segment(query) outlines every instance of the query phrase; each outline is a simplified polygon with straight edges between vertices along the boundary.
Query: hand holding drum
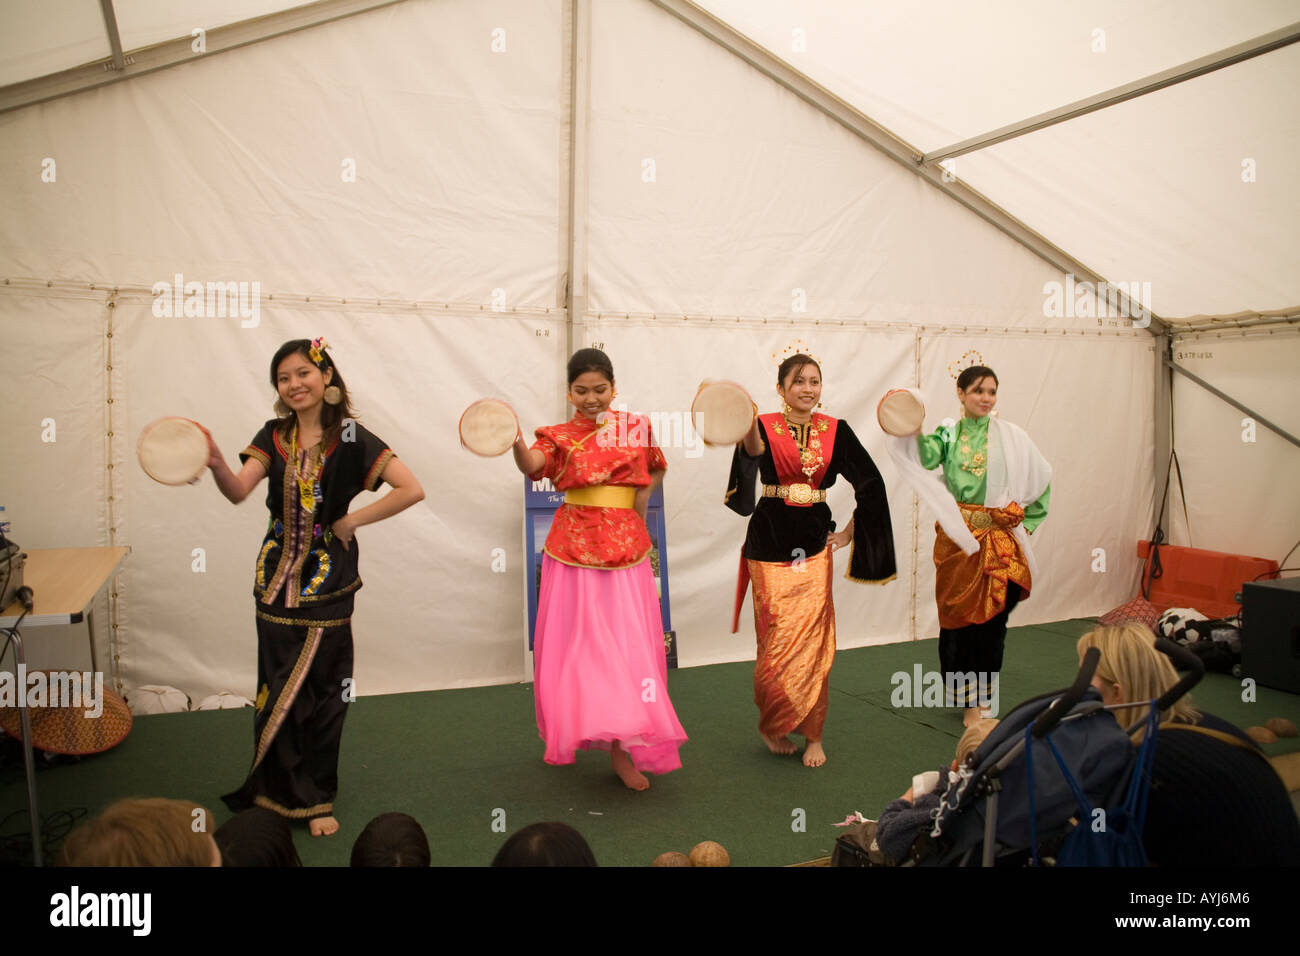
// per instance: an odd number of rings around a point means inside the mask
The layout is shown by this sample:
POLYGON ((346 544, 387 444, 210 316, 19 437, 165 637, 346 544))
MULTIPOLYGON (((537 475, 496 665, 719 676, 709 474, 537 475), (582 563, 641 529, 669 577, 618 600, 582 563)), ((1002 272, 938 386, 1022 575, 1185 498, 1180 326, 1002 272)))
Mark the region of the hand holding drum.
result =
POLYGON ((700 385, 691 407, 692 425, 705 443, 711 446, 732 445, 743 441, 753 426, 757 413, 757 407, 748 394, 741 386, 733 382, 707 380, 700 385))
POLYGON ((921 432, 925 416, 925 408, 918 395, 909 389, 893 389, 886 393, 879 402, 877 410, 878 421, 882 429, 888 434, 899 437, 908 437, 916 435, 921 432))
POLYGON ((479 400, 471 404, 462 415, 459 424, 459 434, 462 447, 481 457, 497 457, 509 451, 520 436, 520 428, 517 418, 510 405, 502 400, 489 398, 479 400))
POLYGON ((168 416, 154 421, 143 429, 137 442, 137 456, 143 470, 154 480, 164 484, 176 486, 197 482, 208 465, 212 454, 209 433, 203 426, 189 419, 168 416))

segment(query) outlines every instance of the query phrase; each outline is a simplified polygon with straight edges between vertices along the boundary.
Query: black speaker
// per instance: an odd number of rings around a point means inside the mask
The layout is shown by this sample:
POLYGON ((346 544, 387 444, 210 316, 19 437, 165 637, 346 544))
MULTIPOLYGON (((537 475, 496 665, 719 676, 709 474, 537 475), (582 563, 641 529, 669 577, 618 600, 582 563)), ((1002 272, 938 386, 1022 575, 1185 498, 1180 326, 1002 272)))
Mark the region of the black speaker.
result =
POLYGON ((1300 695, 1300 578, 1244 583, 1242 593, 1242 676, 1255 679, 1258 684, 1300 695))

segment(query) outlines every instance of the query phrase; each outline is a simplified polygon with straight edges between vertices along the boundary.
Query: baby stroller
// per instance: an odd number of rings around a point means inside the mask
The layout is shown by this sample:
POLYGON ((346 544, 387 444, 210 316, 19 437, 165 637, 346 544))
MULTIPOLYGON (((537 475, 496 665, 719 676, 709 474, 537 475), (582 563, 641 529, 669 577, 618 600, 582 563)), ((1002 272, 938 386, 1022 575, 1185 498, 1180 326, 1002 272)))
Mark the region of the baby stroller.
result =
POLYGON ((978 857, 984 866, 1038 861, 1040 849, 1053 857, 1065 846, 1059 862, 1119 865, 1144 863, 1141 836, 1159 715, 1200 681, 1205 671, 1201 660, 1170 641, 1158 639, 1155 647, 1188 672, 1174 687, 1149 705, 1147 716, 1123 731, 1090 684, 1100 656, 1095 648, 1088 651, 1070 688, 1034 697, 1013 709, 989 735, 944 794, 930 831, 918 841, 910 864, 932 866, 971 866, 978 857), (1104 854, 1088 853, 1092 832, 1110 837, 1104 854), (1142 746, 1135 751, 1129 735, 1146 725, 1142 746))

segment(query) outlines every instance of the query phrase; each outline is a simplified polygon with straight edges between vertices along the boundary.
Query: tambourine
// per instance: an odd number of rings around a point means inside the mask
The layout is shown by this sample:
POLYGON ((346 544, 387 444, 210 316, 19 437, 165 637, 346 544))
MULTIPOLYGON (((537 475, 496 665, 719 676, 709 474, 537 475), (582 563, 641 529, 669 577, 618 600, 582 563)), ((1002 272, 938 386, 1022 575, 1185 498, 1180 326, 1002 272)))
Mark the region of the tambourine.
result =
POLYGON ((877 418, 882 429, 888 434, 900 437, 909 437, 917 434, 923 426, 926 412, 923 404, 916 395, 906 389, 895 389, 886 393, 879 402, 877 410, 877 418))
POLYGON ((202 426, 191 420, 178 417, 164 417, 149 424, 141 432, 137 445, 137 457, 142 468, 149 477, 158 482, 174 486, 192 483, 202 476, 210 458, 208 434, 202 426))
POLYGON ((479 400, 471 404, 462 415, 458 426, 461 445, 471 452, 482 457, 496 457, 508 452, 520 435, 519 423, 511 406, 502 400, 489 398, 479 400))
POLYGON ((757 413, 755 404, 742 386, 728 381, 706 381, 700 385, 691 407, 692 425, 707 445, 733 445, 743 440, 752 427, 757 413))

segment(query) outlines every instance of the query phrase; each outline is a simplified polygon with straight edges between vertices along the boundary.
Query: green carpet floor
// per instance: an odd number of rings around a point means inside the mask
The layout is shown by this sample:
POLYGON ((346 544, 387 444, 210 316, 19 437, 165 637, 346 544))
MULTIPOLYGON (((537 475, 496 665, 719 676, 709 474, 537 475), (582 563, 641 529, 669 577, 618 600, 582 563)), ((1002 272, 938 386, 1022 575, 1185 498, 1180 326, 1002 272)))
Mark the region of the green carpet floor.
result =
MULTIPOLYGON (((699 841, 714 840, 728 848, 734 866, 787 865, 829 855, 839 830, 831 826, 856 809, 871 817, 908 787, 912 774, 950 761, 961 727, 959 712, 943 709, 902 709, 891 706, 891 674, 937 668, 937 641, 931 640, 843 651, 836 657, 825 741, 829 762, 817 771, 804 768, 797 757, 773 757, 757 737, 751 663, 706 666, 670 672, 670 696, 691 739, 682 750, 683 769, 653 780, 648 793, 630 793, 613 776, 605 753, 580 753, 573 767, 546 766, 534 722, 531 684, 360 698, 351 707, 343 742, 337 813, 343 828, 336 837, 313 840, 299 824, 294 835, 306 865, 346 865, 352 842, 368 820, 383 811, 403 810, 421 822, 429 837, 434 865, 487 865, 509 832, 543 819, 568 822, 585 835, 602 865, 645 865, 666 849, 687 852, 699 841)), ((219 824, 229 816, 218 796, 240 784, 250 758, 252 714, 244 710, 139 717, 124 744, 107 753, 43 768, 37 775, 41 815, 56 824, 58 811, 98 812, 112 801, 130 795, 184 797, 209 807, 219 824)), ((1094 624, 1089 619, 1010 629, 1001 692, 1001 714, 1027 697, 1069 684, 1077 665, 1073 641, 1094 624)), ((1244 728, 1278 715, 1300 723, 1300 697, 1260 687, 1256 703, 1242 703, 1240 681, 1210 674, 1193 695, 1198 705, 1244 728)), ((27 831, 22 762, 0 770, 0 839, 27 831)), ((1290 738, 1264 748, 1271 754, 1300 749, 1300 739, 1290 738)))

